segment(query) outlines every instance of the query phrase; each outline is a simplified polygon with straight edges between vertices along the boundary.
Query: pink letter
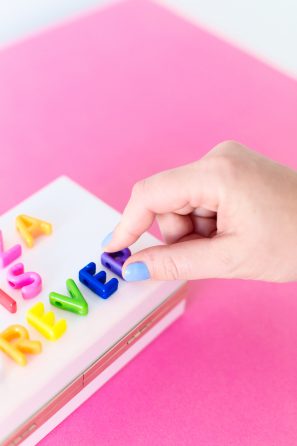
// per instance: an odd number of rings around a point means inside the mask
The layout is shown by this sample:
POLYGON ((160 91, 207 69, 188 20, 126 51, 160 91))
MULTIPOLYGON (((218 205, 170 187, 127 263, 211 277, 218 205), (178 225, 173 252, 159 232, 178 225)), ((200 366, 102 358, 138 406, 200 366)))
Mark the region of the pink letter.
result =
POLYGON ((20 257, 22 253, 22 249, 20 244, 17 244, 13 246, 13 247, 6 251, 4 251, 4 247, 2 231, 0 229, 0 268, 4 268, 10 264, 15 260, 20 257))
POLYGON ((35 297, 41 292, 42 286, 42 280, 39 274, 34 272, 24 272, 24 265, 21 263, 17 263, 19 264, 14 265, 8 270, 7 277, 8 282, 11 287, 22 290, 22 295, 24 299, 30 299, 35 297))

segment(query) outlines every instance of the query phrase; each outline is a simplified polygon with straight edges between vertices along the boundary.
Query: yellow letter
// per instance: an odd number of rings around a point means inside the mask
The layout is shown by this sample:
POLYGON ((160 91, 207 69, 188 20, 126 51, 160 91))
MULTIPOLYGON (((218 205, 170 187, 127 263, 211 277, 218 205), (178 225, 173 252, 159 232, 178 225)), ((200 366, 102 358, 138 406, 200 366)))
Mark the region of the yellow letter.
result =
POLYGON ((16 362, 21 366, 25 366, 27 363, 27 359, 25 353, 35 354, 40 353, 42 349, 42 344, 38 341, 34 341, 30 340, 28 332, 26 328, 21 325, 11 325, 4 331, 0 335, 0 349, 9 356, 16 362))
POLYGON ((49 340, 54 341, 58 339, 63 335, 66 330, 67 326, 65 319, 61 319, 57 322, 55 322, 55 316, 52 311, 45 313, 44 310, 44 305, 42 302, 38 302, 32 307, 28 310, 26 316, 27 322, 31 325, 42 334, 45 338, 49 340))
POLYGON ((48 235, 52 233, 52 226, 50 223, 40 220, 36 218, 25 215, 19 215, 16 219, 16 226, 22 238, 26 244, 29 248, 33 247, 35 238, 43 234, 48 235))

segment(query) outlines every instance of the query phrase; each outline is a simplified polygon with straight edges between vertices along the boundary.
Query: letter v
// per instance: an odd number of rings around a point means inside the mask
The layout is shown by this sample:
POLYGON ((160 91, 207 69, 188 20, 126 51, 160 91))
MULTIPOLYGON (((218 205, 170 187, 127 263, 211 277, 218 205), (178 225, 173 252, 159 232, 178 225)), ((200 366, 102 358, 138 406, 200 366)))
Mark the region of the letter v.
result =
POLYGON ((51 292, 49 296, 50 303, 54 306, 61 309, 75 313, 79 315, 88 315, 88 304, 84 298, 81 292, 73 279, 68 279, 66 282, 66 286, 69 293, 70 297, 55 292, 51 292))

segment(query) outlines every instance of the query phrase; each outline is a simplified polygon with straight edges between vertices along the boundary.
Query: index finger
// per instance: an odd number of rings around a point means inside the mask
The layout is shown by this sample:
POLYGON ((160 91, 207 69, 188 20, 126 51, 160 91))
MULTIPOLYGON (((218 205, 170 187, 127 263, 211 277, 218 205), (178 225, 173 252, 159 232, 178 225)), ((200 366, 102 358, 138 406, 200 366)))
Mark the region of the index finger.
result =
MULTIPOLYGON (((112 237, 108 244, 103 249, 110 252, 118 251, 134 243, 152 224, 157 214, 162 214, 172 212, 183 214, 191 213, 196 207, 202 206, 208 194, 205 188, 204 174, 199 170, 199 163, 193 163, 175 169, 164 171, 143 180, 134 185, 131 196, 125 208, 120 222, 112 233, 112 237)), ((212 207, 217 207, 213 200, 212 207)))

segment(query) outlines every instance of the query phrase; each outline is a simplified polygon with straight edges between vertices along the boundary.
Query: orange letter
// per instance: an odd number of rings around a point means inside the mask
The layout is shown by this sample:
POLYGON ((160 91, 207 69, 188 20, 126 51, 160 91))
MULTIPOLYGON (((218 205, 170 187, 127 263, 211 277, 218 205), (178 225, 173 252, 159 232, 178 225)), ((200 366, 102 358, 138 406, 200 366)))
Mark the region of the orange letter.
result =
POLYGON ((27 359, 25 353, 34 354, 40 353, 42 349, 42 344, 38 341, 34 341, 30 340, 28 332, 26 328, 21 325, 11 325, 4 331, 0 335, 0 349, 14 360, 14 361, 23 366, 27 364, 27 359))
POLYGON ((18 231, 19 231, 22 238, 25 242, 29 248, 33 247, 35 238, 43 234, 48 235, 52 233, 52 226, 50 223, 40 220, 36 218, 25 215, 19 215, 16 219, 16 226, 18 231))

